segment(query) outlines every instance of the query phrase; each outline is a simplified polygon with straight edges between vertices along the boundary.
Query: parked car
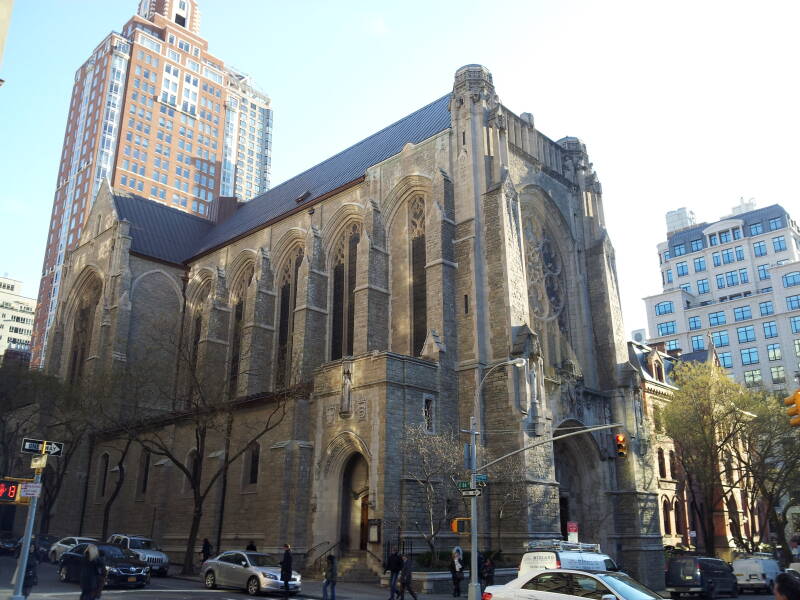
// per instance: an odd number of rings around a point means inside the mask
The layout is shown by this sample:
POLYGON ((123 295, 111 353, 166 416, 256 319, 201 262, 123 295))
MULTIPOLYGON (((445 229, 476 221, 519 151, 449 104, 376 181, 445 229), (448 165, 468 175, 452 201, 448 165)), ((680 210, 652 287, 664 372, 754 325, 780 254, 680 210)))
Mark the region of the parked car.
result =
POLYGON ((62 554, 68 550, 79 544, 92 543, 97 542, 96 539, 88 537, 64 537, 53 543, 50 547, 48 555, 50 562, 57 563, 60 559, 62 554))
POLYGON ((0 535, 0 554, 13 554, 15 550, 18 538, 18 537, 10 533, 4 533, 0 535))
POLYGON ((619 571, 619 568, 611 557, 600 552, 600 547, 596 544, 572 543, 559 540, 542 540, 528 543, 528 551, 522 557, 519 568, 520 575, 529 571, 536 570, 564 568, 568 569, 614 571, 619 571))
POLYGON ((152 539, 140 535, 120 534, 112 534, 107 541, 107 542, 131 551, 150 566, 154 574, 164 576, 168 575, 169 563, 169 558, 156 544, 152 539))
POLYGON ((587 600, 663 600, 660 596, 624 573, 608 571, 594 571, 567 569, 530 570, 505 585, 488 586, 482 596, 482 600, 587 600))
MULTIPOLYGON (((98 543, 96 545, 106 570, 106 586, 143 587, 150 584, 150 567, 131 552, 114 545, 98 543)), ((58 573, 59 580, 64 583, 80 580, 80 574, 85 551, 88 545, 87 543, 81 543, 62 554, 59 562, 58 573)))
MULTIPOLYGON (((49 558, 49 552, 52 544, 59 539, 57 536, 45 535, 33 535, 31 541, 31 545, 34 549, 35 555, 40 562, 46 562, 49 558)), ((18 558, 21 552, 23 542, 23 538, 18 539, 14 552, 15 558, 18 558)))
MULTIPOLYGON (((282 590, 284 585, 280 578, 281 572, 279 561, 271 555, 262 553, 242 551, 228 551, 206 561, 201 565, 201 573, 206 588, 229 587, 247 590, 248 595, 257 595, 261 592, 277 592, 282 590)), ((301 575, 293 570, 289 588, 290 594, 294 595, 301 592, 301 575)))
POLYGON ((781 571, 780 565, 775 559, 767 557, 746 557, 733 560, 733 570, 737 580, 738 588, 740 593, 746 590, 765 590, 767 593, 771 591, 776 577, 781 571))
POLYGON ((667 562, 666 579, 666 589, 674 599, 685 595, 712 598, 722 595, 734 597, 738 596, 738 590, 737 579, 730 565, 717 558, 688 555, 670 557, 667 562))

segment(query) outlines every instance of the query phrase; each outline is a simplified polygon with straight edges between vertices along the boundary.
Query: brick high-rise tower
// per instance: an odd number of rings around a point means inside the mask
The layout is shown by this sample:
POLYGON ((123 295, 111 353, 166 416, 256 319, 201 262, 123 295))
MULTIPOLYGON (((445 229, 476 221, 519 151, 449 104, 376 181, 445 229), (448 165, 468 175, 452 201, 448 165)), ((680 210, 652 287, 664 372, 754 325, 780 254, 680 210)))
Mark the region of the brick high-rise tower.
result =
POLYGON ((43 359, 49 329, 59 297, 60 276, 65 254, 76 246, 95 195, 102 181, 108 177, 112 185, 202 217, 209 217, 210 203, 221 193, 247 200, 269 188, 272 118, 269 98, 255 87, 247 77, 208 52, 208 42, 199 36, 200 14, 196 0, 140 0, 138 13, 125 24, 121 34, 111 32, 76 72, 61 157, 34 324, 32 363, 37 367, 43 359))

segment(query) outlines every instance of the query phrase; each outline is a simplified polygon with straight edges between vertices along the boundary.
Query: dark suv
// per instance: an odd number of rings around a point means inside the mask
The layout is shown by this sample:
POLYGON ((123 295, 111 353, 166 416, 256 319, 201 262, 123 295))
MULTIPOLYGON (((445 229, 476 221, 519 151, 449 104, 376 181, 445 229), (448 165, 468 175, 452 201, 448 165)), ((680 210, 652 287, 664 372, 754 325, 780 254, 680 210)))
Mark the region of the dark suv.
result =
POLYGON ((681 555, 668 558, 665 582, 665 587, 674 600, 683 596, 700 596, 711 599, 724 595, 732 597, 738 596, 737 580, 730 566, 720 559, 709 557, 681 555))

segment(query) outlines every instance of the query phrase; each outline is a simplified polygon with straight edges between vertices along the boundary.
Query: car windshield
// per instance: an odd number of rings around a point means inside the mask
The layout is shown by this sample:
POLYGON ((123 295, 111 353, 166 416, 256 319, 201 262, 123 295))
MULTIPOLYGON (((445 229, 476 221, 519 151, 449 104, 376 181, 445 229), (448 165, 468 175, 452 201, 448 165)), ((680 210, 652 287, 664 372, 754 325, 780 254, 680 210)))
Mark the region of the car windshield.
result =
POLYGON ((598 576, 605 584, 620 596, 626 600, 662 600, 662 597, 628 576, 621 573, 606 573, 598 576))
POLYGON ((155 543, 151 540, 147 539, 142 539, 130 538, 130 549, 143 549, 152 550, 156 549, 155 543))
POLYGON ((97 547, 101 555, 105 558, 121 559, 126 557, 126 555, 121 548, 111 545, 105 545, 97 547))
POLYGON ((261 567, 275 567, 280 566, 276 559, 271 556, 266 554, 254 553, 248 553, 246 554, 252 566, 261 567))

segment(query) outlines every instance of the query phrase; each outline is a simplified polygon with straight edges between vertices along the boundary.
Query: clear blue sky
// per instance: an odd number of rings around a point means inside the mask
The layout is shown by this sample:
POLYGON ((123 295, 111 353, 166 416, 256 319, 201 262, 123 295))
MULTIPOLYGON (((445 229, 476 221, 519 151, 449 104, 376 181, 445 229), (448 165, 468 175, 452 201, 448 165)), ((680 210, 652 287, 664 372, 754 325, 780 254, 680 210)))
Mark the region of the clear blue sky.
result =
MULTIPOLYGON (((797 65, 800 54, 800 4, 791 2, 679 1, 664 3, 633 1, 527 1, 281 2, 269 0, 199 0, 203 17, 201 32, 217 56, 253 76, 274 101, 273 183, 279 183, 451 90, 454 70, 473 61, 490 67, 500 99, 515 112, 533 112, 537 127, 554 140, 569 134, 584 140, 603 184, 606 220, 616 251, 626 330, 646 325, 642 297, 660 291, 655 244, 665 238, 664 212, 684 205, 693 208, 700 219, 714 220, 728 213, 740 196, 755 197, 760 207, 777 202, 800 217, 795 178, 800 136, 797 65)), ((24 281, 29 296, 36 296, 73 74, 110 29, 119 30, 136 9, 137 0, 16 0, 0 75, 6 82, 0 93, 0 272, 24 281)))

